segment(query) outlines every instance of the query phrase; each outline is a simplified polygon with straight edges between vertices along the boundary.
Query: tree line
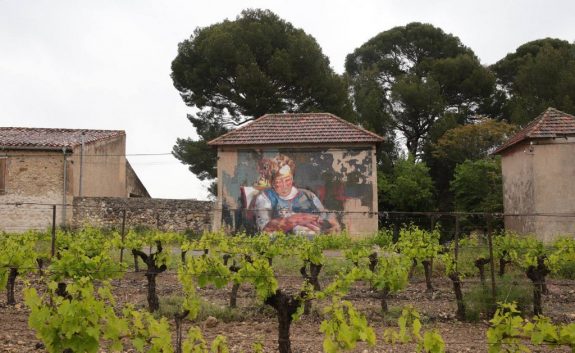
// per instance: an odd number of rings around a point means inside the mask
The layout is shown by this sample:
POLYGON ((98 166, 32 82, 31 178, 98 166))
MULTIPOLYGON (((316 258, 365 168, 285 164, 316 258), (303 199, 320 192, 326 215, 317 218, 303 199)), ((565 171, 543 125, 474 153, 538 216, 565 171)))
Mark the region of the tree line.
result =
POLYGON ((378 175, 381 209, 407 211, 438 210, 442 211, 495 212, 502 211, 500 161, 488 154, 514 132, 551 106, 571 114, 575 113, 575 44, 560 39, 546 38, 525 43, 491 66, 482 65, 472 49, 464 45, 459 38, 432 25, 414 22, 381 32, 346 56, 344 74, 335 74, 317 41, 310 35, 268 10, 243 10, 238 17, 195 30, 191 37, 178 44, 178 53, 171 66, 173 83, 186 105, 196 109, 187 117, 197 131, 198 139, 178 138, 172 153, 203 181, 216 178, 216 150, 205 144, 210 140, 266 113, 330 112, 385 137, 386 141, 378 149, 378 175))

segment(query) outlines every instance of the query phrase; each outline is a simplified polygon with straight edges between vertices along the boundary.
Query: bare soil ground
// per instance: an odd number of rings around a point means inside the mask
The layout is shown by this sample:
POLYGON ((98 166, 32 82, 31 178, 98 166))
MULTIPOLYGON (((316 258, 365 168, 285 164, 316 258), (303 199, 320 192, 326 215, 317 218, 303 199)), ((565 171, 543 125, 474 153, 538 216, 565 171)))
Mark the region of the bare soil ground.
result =
MULTIPOLYGON (((367 317, 370 323, 375 329, 378 338, 376 347, 369 347, 362 343, 353 351, 360 352, 415 352, 415 347, 409 345, 392 347, 381 340, 385 328, 393 327, 401 307, 411 304, 423 315, 424 330, 438 329, 445 341, 447 352, 487 352, 485 333, 488 327, 487 320, 481 320, 475 323, 458 322, 454 317, 456 305, 449 280, 442 277, 434 278, 435 291, 431 293, 426 292, 423 278, 415 278, 406 290, 390 298, 389 303, 392 313, 386 319, 380 314, 378 297, 368 288, 358 284, 346 299, 351 300, 367 317)), ((262 343, 266 352, 277 352, 277 324, 273 310, 256 302, 253 289, 247 285, 243 285, 239 292, 237 311, 240 321, 228 321, 221 318, 213 325, 207 325, 205 320, 195 323, 185 322, 184 333, 190 325, 199 325, 210 342, 216 335, 226 335, 231 352, 251 352, 254 341, 262 343)), ((41 353, 45 350, 33 331, 28 328, 28 311, 23 303, 22 293, 23 283, 18 281, 16 293, 17 305, 7 307, 5 296, 0 297, 0 352, 30 352, 41 353)), ((559 281, 549 280, 549 294, 544 297, 544 313, 556 322, 575 322, 575 281, 559 281)), ((321 303, 314 303, 314 309, 311 314, 294 323, 291 330, 293 353, 321 352, 323 336, 319 331, 321 319, 321 303)), ((120 304, 130 302, 142 307, 146 306, 146 285, 144 272, 126 274, 123 279, 113 281, 114 292, 120 304)), ((175 274, 171 272, 158 275, 158 289, 160 298, 174 298, 182 293, 175 274)), ((228 304, 230 288, 224 289, 207 288, 200 291, 207 303, 211 303, 213 307, 224 307, 228 304)), ((550 347, 531 347, 533 352, 568 352, 568 349, 554 349, 550 347)), ((300 280, 295 276, 286 278, 288 286, 299 287, 300 280)))

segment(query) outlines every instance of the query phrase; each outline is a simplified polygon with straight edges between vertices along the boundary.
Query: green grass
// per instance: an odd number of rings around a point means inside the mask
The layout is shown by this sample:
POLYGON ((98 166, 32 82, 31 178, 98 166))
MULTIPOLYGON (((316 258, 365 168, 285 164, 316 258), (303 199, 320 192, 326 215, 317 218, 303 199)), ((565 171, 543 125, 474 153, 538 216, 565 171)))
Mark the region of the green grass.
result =
MULTIPOLYGON (((201 299, 198 315, 193 321, 198 322, 204 321, 210 316, 215 318, 219 321, 226 322, 232 322, 243 321, 255 315, 257 313, 244 308, 231 308, 228 306, 221 306, 201 299)), ((160 298, 160 308, 157 315, 169 318, 173 318, 175 314, 183 312, 182 304, 183 302, 183 296, 168 296, 160 298)))
MULTIPOLYGON (((532 302, 532 285, 524 280, 524 277, 517 277, 509 275, 496 278, 496 301, 505 303, 516 302, 519 310, 526 315, 531 310, 532 302)), ((487 318, 494 313, 494 309, 492 300, 491 287, 490 283, 488 280, 485 286, 478 283, 471 287, 469 291, 464 293, 464 300, 466 307, 466 320, 474 322, 487 318)))
POLYGON ((570 262, 562 265, 558 270, 555 276, 554 277, 565 279, 574 280, 575 278, 575 262, 570 262))
POLYGON ((320 278, 323 276, 327 277, 331 279, 334 276, 345 270, 351 266, 351 263, 342 256, 326 256, 324 265, 320 274, 320 278))

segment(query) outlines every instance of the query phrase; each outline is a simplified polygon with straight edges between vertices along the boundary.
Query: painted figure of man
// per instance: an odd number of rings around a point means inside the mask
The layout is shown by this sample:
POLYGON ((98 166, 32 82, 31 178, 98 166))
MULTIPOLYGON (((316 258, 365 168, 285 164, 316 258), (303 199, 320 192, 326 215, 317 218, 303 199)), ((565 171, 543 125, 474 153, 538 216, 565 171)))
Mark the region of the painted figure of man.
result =
POLYGON ((325 210, 319 198, 312 192, 308 190, 295 188, 294 181, 295 163, 287 156, 280 154, 271 161, 270 176, 271 187, 263 190, 257 195, 254 204, 257 228, 261 231, 270 232, 279 231, 310 236, 322 233, 331 233, 340 231, 340 225, 336 218, 325 210))

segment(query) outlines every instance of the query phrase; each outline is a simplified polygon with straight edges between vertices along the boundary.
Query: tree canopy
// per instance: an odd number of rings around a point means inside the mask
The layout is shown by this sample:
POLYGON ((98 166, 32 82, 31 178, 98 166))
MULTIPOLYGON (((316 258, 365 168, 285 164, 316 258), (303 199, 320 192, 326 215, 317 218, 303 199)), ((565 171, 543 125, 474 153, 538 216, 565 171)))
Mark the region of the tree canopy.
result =
POLYGON ((405 26, 394 28, 378 34, 346 57, 346 71, 352 81, 354 101, 357 109, 359 121, 367 127, 383 135, 389 135, 394 128, 400 131, 405 135, 407 151, 414 156, 421 151, 422 143, 437 120, 446 113, 457 114, 463 122, 479 112, 485 100, 489 99, 494 89, 495 77, 481 65, 471 49, 464 46, 457 37, 445 33, 440 29, 429 24, 411 23, 405 26))
POLYGON ((446 131, 432 146, 432 153, 435 158, 444 160, 454 164, 460 164, 467 160, 473 161, 484 158, 497 147, 510 137, 516 130, 516 126, 504 122, 500 122, 492 119, 483 119, 478 122, 473 124, 461 125, 446 131))
POLYGON ((395 163, 393 170, 390 174, 378 173, 378 188, 381 195, 381 202, 385 209, 389 209, 399 211, 423 211, 431 210, 434 202, 433 197, 434 188, 432 180, 429 174, 429 169, 424 163, 413 161, 414 156, 410 156, 406 159, 398 159, 395 163))
POLYGON ((498 158, 476 160, 476 161, 467 160, 456 167, 454 178, 451 185, 455 201, 455 210, 463 212, 503 212, 502 181, 500 159, 498 158))
POLYGON ((365 128, 386 137, 386 141, 378 148, 378 179, 383 209, 402 211, 417 211, 433 209, 471 211, 499 211, 501 207, 499 186, 501 177, 499 161, 483 158, 517 129, 514 124, 524 125, 550 106, 575 114, 575 45, 563 40, 547 38, 525 43, 489 68, 482 66, 472 50, 461 43, 457 37, 429 24, 412 23, 379 33, 346 57, 344 76, 337 75, 314 38, 267 10, 245 10, 234 20, 228 20, 195 30, 190 38, 179 44, 178 53, 172 64, 172 79, 184 102, 195 110, 188 117, 200 139, 178 138, 172 153, 202 180, 215 178, 217 152, 205 143, 240 125, 267 113, 329 112, 359 123, 365 128), (397 143, 402 134, 409 157, 400 159, 400 147, 397 143))
POLYGON ((524 125, 536 117, 548 107, 553 107, 572 114, 575 113, 575 45, 563 40, 550 38, 545 38, 526 43, 517 48, 515 52, 509 54, 490 67, 496 73, 498 83, 504 99, 499 115, 517 124, 524 125))
POLYGON ((267 10, 245 10, 233 21, 228 20, 203 28, 197 28, 191 37, 178 45, 178 53, 172 64, 172 78, 174 85, 187 105, 198 109, 199 113, 187 117, 197 129, 199 141, 189 139, 178 139, 172 153, 184 163, 190 165, 190 170, 202 179, 215 177, 215 152, 206 147, 206 142, 233 127, 268 113, 295 112, 330 112, 346 119, 352 119, 353 111, 347 92, 345 81, 330 68, 329 61, 314 38, 267 10))

